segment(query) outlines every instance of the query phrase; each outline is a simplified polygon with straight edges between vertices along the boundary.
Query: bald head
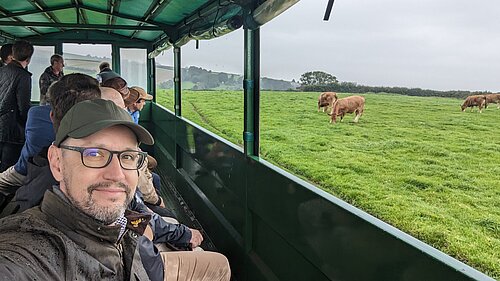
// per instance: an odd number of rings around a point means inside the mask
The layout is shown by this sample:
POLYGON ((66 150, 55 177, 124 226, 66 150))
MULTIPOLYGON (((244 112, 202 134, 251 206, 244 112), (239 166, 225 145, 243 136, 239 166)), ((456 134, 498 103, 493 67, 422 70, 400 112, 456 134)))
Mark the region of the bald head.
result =
POLYGON ((101 93, 101 98, 107 100, 109 100, 115 103, 117 106, 121 108, 125 108, 125 104, 121 94, 116 90, 112 88, 108 87, 100 87, 101 93))

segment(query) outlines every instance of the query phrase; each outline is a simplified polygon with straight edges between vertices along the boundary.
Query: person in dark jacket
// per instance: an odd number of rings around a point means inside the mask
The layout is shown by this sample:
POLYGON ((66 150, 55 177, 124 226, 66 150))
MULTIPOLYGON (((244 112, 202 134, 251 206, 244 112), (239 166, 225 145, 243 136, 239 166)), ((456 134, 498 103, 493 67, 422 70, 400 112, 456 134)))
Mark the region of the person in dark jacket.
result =
POLYGON ((26 68, 30 62, 34 49, 32 44, 26 41, 16 41, 13 45, 13 61, 7 65, 0 68, 0 162, 0 173, 15 164, 20 154, 24 141, 24 132, 28 111, 31 105, 30 101, 31 97, 31 73, 26 70, 26 68))
POLYGON ((35 184, 31 182, 39 176, 32 173, 27 178, 29 166, 37 167, 45 161, 41 160, 46 157, 46 153, 40 158, 34 158, 45 148, 49 146, 55 139, 54 127, 50 115, 52 108, 51 104, 53 104, 58 108, 54 110, 58 117, 62 117, 69 109, 73 105, 84 100, 96 99, 101 97, 97 81, 91 77, 87 75, 75 73, 65 77, 61 84, 55 84, 50 87, 49 94, 54 90, 53 101, 48 105, 31 107, 28 113, 28 120, 26 124, 25 135, 25 142, 18 160, 16 164, 0 174, 0 197, 9 198, 15 191, 16 195, 14 199, 18 204, 11 204, 10 210, 4 213, 0 207, 3 216, 10 213, 24 210, 39 204, 41 200, 45 190, 42 190, 35 184), (34 186, 33 189, 28 188, 34 186), (21 190, 17 189, 21 186, 21 190))
POLYGON ((50 85, 56 81, 60 80, 64 75, 63 69, 65 65, 64 64, 64 60, 62 56, 58 54, 51 55, 50 61, 51 65, 45 69, 45 70, 42 74, 39 79, 40 97, 40 105, 47 105, 47 99, 46 94, 48 89, 50 85))
POLYGON ((142 263, 137 246, 138 236, 142 235, 151 217, 128 210, 127 206, 134 195, 138 178, 137 169, 143 165, 146 153, 139 151, 139 143, 153 144, 153 139, 147 130, 131 121, 127 113, 109 101, 97 99, 78 103, 69 110, 61 121, 53 144, 49 147, 48 158, 51 172, 60 185, 51 191, 47 191, 40 206, 0 220, 0 277, 8 280, 149 280, 142 263))
POLYGON ((9 44, 4 44, 0 49, 0 57, 1 61, 0 63, 0 67, 4 66, 11 62, 13 57, 12 56, 12 48, 13 44, 9 44))

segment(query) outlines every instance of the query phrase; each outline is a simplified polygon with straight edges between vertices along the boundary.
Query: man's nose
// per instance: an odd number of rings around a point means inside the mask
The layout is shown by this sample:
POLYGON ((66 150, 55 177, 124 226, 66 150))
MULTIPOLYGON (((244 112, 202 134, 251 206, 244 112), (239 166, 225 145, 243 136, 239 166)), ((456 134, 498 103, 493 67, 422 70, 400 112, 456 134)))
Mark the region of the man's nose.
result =
POLYGON ((125 178, 124 170, 121 166, 120 162, 119 161, 118 155, 112 155, 112 157, 110 163, 104 168, 106 169, 105 173, 105 177, 110 180, 120 180, 124 178, 125 178))

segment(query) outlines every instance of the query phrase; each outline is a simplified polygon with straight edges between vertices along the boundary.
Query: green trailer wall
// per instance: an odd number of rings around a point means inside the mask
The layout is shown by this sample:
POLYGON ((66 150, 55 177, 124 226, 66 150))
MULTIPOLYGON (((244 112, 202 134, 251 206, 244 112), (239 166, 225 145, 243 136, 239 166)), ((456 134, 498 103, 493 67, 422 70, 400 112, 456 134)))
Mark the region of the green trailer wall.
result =
POLYGON ((234 276, 237 280, 255 281, 260 280, 447 280, 494 280, 487 276, 387 224, 259 158, 246 156, 242 149, 154 103, 148 103, 141 118, 142 124, 148 128, 154 136, 156 143, 151 151, 159 162, 158 172, 163 179, 172 181, 218 249, 229 258, 234 276))

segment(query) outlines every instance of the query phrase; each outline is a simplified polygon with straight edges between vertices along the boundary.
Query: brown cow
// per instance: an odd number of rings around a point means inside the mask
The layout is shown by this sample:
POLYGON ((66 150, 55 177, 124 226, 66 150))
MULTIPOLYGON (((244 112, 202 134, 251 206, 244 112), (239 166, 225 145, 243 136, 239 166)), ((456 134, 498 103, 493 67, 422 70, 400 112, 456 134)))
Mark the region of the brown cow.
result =
POLYGON ((345 113, 355 113, 356 115, 353 121, 357 123, 364 110, 365 99, 361 96, 350 96, 345 98, 339 99, 335 102, 334 102, 332 110, 330 123, 336 123, 336 116, 340 116, 342 122, 345 113))
POLYGON ((322 109, 322 111, 325 112, 325 109, 328 109, 328 107, 332 107, 333 103, 337 100, 337 96, 335 92, 324 92, 322 93, 321 93, 318 99, 318 111, 319 113, 321 107, 322 109))
POLYGON ((485 95, 486 99, 485 107, 486 109, 489 103, 496 103, 497 105, 497 109, 500 109, 500 93, 496 93, 498 94, 489 94, 485 95))
POLYGON ((461 106, 462 111, 466 111, 464 110, 468 107, 471 107, 471 113, 472 111, 474 106, 478 106, 480 114, 481 112, 482 114, 482 110, 486 103, 486 96, 484 95, 471 95, 473 96, 468 96, 464 102, 461 106))

